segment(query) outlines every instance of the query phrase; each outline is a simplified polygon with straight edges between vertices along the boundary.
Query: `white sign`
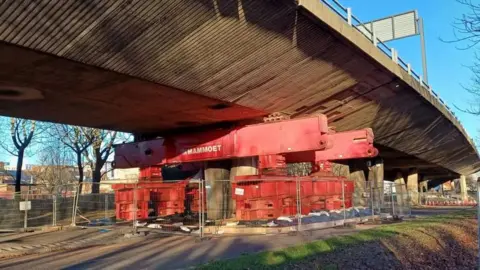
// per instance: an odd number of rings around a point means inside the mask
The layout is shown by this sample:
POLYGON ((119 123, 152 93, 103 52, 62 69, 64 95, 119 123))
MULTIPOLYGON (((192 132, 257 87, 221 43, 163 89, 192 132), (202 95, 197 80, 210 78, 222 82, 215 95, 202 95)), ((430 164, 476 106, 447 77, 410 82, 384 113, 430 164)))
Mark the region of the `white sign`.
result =
POLYGON ((235 188, 235 195, 238 195, 243 196, 244 194, 244 189, 240 188, 235 188))
POLYGON ((395 15, 385 18, 376 20, 371 22, 363 23, 363 25, 357 25, 357 28, 361 31, 367 36, 371 38, 371 34, 369 33, 375 32, 376 36, 379 40, 384 42, 411 36, 419 34, 419 30, 417 26, 417 19, 418 19, 416 11, 410 11, 405 13, 395 15))
POLYGON ((32 210, 31 209, 31 201, 21 201, 19 207, 20 207, 20 211, 32 210))

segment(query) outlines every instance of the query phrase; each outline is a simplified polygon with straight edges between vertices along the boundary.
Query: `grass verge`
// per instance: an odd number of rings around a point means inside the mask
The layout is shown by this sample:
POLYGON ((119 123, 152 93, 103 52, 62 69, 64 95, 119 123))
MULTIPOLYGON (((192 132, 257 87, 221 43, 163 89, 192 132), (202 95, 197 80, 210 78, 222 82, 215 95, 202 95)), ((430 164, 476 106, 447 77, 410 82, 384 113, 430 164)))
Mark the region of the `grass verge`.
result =
MULTIPOLYGON (((433 216, 389 225, 385 225, 372 229, 359 232, 351 235, 334 237, 328 239, 311 242, 297 246, 279 250, 261 252, 256 254, 244 255, 233 259, 227 260, 215 261, 198 267, 198 269, 270 269, 283 268, 287 265, 309 259, 309 258, 323 256, 345 248, 377 241, 377 242, 401 235, 405 235, 413 231, 429 229, 443 225, 447 223, 464 219, 472 219, 475 215, 475 210, 465 210, 449 214, 433 216)), ((337 269, 336 265, 323 264, 320 269, 337 269)))

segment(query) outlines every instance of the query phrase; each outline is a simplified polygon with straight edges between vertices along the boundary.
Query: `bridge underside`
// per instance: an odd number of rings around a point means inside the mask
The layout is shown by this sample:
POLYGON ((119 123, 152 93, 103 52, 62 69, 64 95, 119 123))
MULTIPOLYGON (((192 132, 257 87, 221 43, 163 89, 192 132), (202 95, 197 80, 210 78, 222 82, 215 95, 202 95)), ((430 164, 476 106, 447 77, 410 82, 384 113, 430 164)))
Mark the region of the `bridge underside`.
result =
POLYGON ((158 1, 76 1, 12 1, 0 3, 0 114, 5 115, 141 133, 156 132, 247 119, 256 119, 273 112, 282 112, 292 117, 323 113, 329 117, 330 124, 340 131, 369 127, 373 128, 387 172, 419 166, 420 173, 433 179, 471 173, 480 169, 480 163, 476 151, 450 113, 424 89, 358 32, 315 0, 300 1, 303 7, 296 6, 295 1, 222 0, 158 1))

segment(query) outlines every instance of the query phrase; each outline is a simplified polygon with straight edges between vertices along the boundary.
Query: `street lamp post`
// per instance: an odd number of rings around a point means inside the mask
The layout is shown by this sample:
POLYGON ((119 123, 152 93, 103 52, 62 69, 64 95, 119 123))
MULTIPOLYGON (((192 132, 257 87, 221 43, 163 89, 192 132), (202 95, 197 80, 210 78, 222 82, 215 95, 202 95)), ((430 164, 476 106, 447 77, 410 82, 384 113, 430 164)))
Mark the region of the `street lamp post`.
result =
POLYGON ((477 236, 477 244, 479 248, 478 255, 478 262, 477 269, 479 269, 480 270, 480 177, 478 177, 477 180, 477 229, 478 227, 477 236))

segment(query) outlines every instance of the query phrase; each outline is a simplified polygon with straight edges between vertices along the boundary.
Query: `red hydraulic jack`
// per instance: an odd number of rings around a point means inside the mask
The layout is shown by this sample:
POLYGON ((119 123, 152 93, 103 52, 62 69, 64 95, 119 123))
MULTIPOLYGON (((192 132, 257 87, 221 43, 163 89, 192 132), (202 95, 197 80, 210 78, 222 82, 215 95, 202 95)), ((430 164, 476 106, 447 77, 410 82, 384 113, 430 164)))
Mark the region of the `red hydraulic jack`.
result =
MULTIPOLYGON (((288 163, 308 162, 312 163, 312 170, 309 176, 301 178, 302 200, 302 213, 314 210, 340 209, 339 197, 342 191, 342 182, 346 183, 345 206, 351 205, 353 190, 353 182, 341 177, 333 176, 330 162, 333 161, 375 157, 379 152, 373 145, 373 132, 370 128, 352 131, 338 132, 329 129, 326 116, 319 115, 312 117, 242 126, 233 128, 172 135, 153 140, 116 145, 114 163, 115 168, 141 168, 140 184, 150 191, 150 197, 161 197, 164 203, 156 207, 156 215, 166 215, 182 212, 187 206, 181 203, 189 195, 195 197, 198 191, 188 189, 188 180, 173 182, 162 181, 162 176, 159 172, 161 166, 179 164, 201 166, 207 161, 234 159, 253 157, 258 159, 258 175, 237 176, 232 183, 232 198, 237 201, 235 211, 237 220, 250 220, 276 218, 281 215, 290 215, 293 210, 292 200, 296 195, 294 185, 296 177, 288 176, 286 167, 288 163), (174 196, 158 195, 169 193, 171 189, 185 192, 183 196, 174 196), (175 209, 169 212, 161 209, 175 209)), ((137 218, 145 218, 148 214, 148 210, 143 208, 137 218)), ((125 186, 117 186, 118 196, 125 186)), ((192 210, 198 209, 198 205, 190 205, 192 210)), ((145 202, 138 207, 147 207, 145 202)), ((117 217, 122 217, 117 208, 117 217)))

